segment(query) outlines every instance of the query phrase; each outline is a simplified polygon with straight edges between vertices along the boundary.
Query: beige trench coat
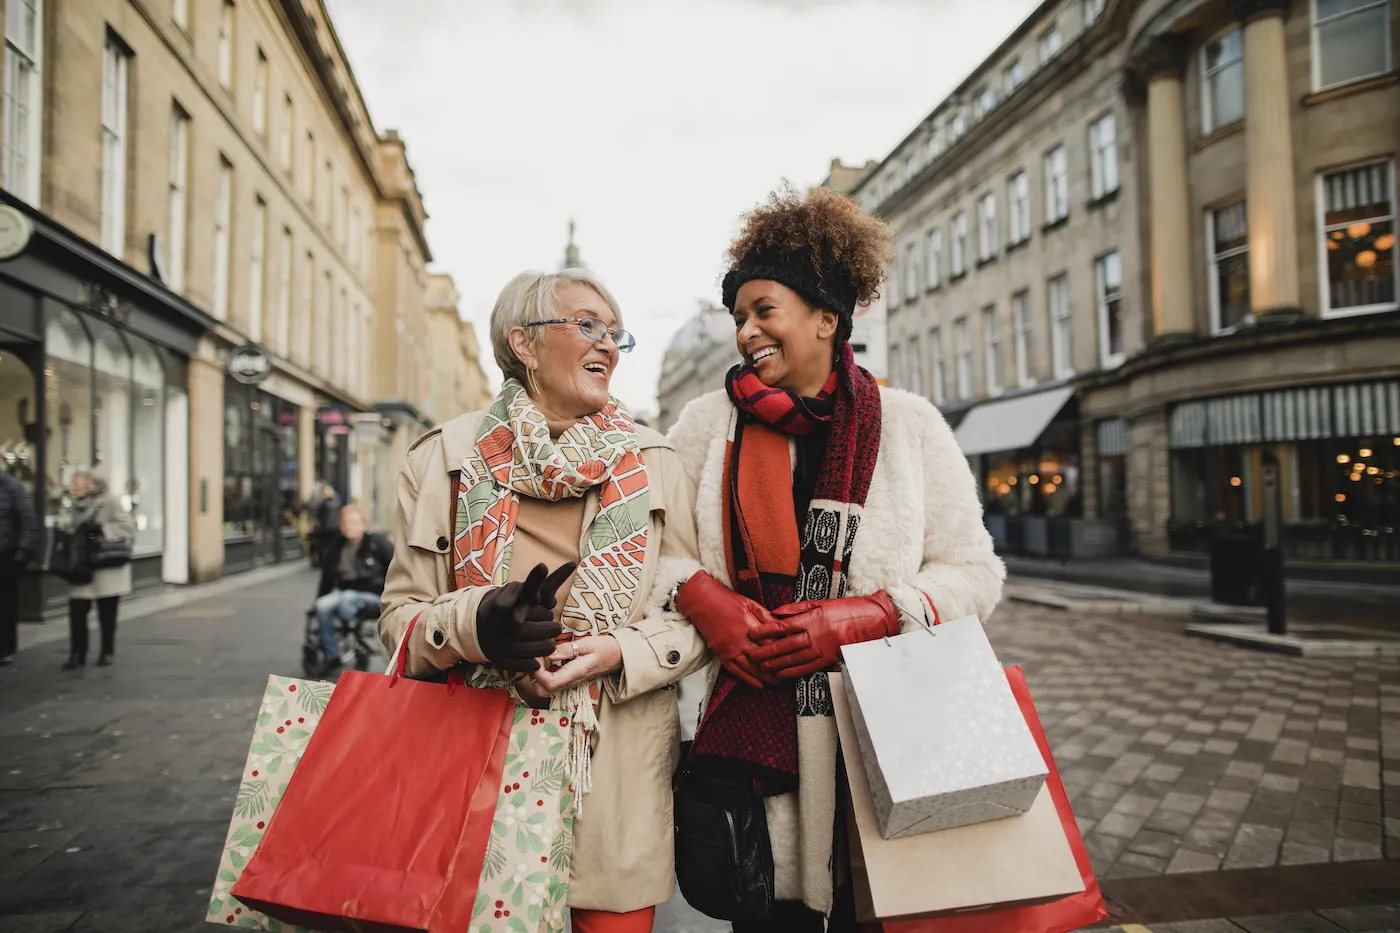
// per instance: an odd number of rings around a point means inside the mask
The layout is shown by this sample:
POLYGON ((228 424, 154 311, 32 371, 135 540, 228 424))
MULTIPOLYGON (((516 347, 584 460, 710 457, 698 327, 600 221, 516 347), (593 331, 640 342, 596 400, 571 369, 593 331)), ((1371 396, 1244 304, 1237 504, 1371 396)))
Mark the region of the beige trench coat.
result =
MULTIPOLYGON (((663 608, 674 585, 699 569, 691 485, 671 444, 655 431, 639 427, 650 487, 651 521, 639 599, 627 624, 613 633, 622 648, 622 672, 605 678, 592 762, 593 791, 583 800, 583 815, 576 823, 568 903, 570 907, 625 912, 663 903, 674 893, 671 777, 676 765, 680 737, 675 682, 711 659, 703 639, 684 617, 663 608)), ((410 673, 448 669, 460 659, 483 662, 475 630, 477 608, 488 587, 451 591, 451 474, 473 449, 481 412, 456 417, 414 443, 399 477, 394 556, 383 595, 379 634, 391 652, 414 617, 419 618, 406 649, 410 673)), ((586 497, 584 537, 598 509, 596 492, 586 497)))

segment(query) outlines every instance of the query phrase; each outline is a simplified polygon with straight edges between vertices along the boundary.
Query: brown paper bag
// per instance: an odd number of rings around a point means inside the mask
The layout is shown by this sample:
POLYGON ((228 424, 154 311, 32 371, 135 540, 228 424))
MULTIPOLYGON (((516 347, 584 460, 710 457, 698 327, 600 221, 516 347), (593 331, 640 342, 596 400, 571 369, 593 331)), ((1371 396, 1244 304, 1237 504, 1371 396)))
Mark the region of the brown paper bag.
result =
POLYGON ((832 674, 831 692, 850 789, 851 848, 858 918, 863 921, 930 918, 992 908, 1044 903, 1083 891, 1085 886, 1047 786, 1025 815, 891 840, 882 838, 848 702, 838 674, 832 674))

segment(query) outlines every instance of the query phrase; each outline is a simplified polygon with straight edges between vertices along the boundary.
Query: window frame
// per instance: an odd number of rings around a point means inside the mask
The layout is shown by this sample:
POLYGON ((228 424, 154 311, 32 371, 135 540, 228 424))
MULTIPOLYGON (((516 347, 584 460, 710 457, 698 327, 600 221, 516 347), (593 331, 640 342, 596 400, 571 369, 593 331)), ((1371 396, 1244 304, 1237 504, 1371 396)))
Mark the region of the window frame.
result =
POLYGON ((168 173, 166 269, 167 278, 166 286, 173 291, 184 292, 186 278, 188 257, 188 185, 190 116, 176 101, 171 106, 171 130, 168 173))
POLYGON ((276 336, 276 350, 285 356, 290 356, 292 292, 292 266, 295 253, 293 233, 290 226, 283 226, 280 234, 277 305, 276 336))
POLYGON ((1116 290, 1117 300, 1121 309, 1124 299, 1122 256, 1121 250, 1112 250, 1095 257, 1095 302, 1099 336, 1100 364, 1102 369, 1112 369, 1120 366, 1126 361, 1126 327, 1120 333, 1121 349, 1115 352, 1111 348, 1110 318, 1108 313, 1111 293, 1107 285, 1107 265, 1110 258, 1115 258, 1118 272, 1116 290))
POLYGON ((997 204, 995 191, 987 191, 978 201, 978 242, 979 262, 985 263, 995 259, 999 254, 999 232, 997 224, 997 204))
POLYGON ((235 70, 234 66, 236 25, 235 20, 236 11, 234 0, 222 0, 218 28, 217 73, 220 86, 231 94, 234 86, 235 70))
POLYGON ((1236 24, 1217 33, 1201 45, 1199 52, 1201 91, 1202 134, 1207 135, 1244 121, 1244 49, 1243 29, 1241 25, 1236 24), (1241 96, 1240 117, 1225 123, 1217 123, 1213 108, 1211 88, 1210 84, 1213 77, 1234 66, 1238 66, 1242 74, 1239 84, 1241 96), (1208 65, 1207 53, 1210 46, 1223 40, 1234 32, 1240 33, 1240 50, 1238 56, 1222 64, 1218 64, 1212 68, 1208 65))
POLYGON ((1115 114, 1110 112, 1089 124, 1090 180, 1091 198, 1096 201, 1109 197, 1118 192, 1121 182, 1118 162, 1116 124, 1115 114), (1100 137, 1104 126, 1108 126, 1109 136, 1107 143, 1100 137), (1112 177, 1111 187, 1107 176, 1111 170, 1112 177))
POLYGON ((1030 289, 1021 289, 1012 295, 1010 305, 1017 384, 1019 388, 1031 388, 1037 383, 1030 369, 1030 346, 1033 329, 1030 307, 1030 289))
POLYGON ((918 259, 918 244, 916 238, 911 238, 904 243, 904 262, 902 271, 904 278, 903 299, 905 303, 911 303, 917 300, 919 292, 918 259))
POLYGON ((232 210, 234 191, 233 164, 220 152, 219 161, 214 226, 214 256, 213 279, 211 291, 211 315, 221 321, 227 321, 230 301, 231 281, 232 210))
POLYGON ((946 376, 943 360, 942 332, 941 327, 933 327, 929 333, 929 338, 931 363, 930 378, 930 399, 936 406, 946 404, 946 387, 945 382, 946 376))
POLYGON ((984 382, 988 398, 1003 395, 1005 390, 1001 383, 1000 372, 1001 338, 997 320, 997 308, 996 303, 982 307, 981 313, 984 342, 984 382))
POLYGON ((126 244, 127 170, 129 138, 130 82, 131 51, 114 32, 108 30, 103 52, 101 113, 102 175, 99 218, 100 236, 102 248, 123 262, 126 244))
POLYGON ((957 400, 962 401, 970 400, 973 396, 972 371, 972 349, 967 314, 954 320, 955 385, 957 400))
POLYGON ((1045 212, 1045 222, 1047 226, 1057 224, 1067 219, 1069 215, 1068 162, 1066 145, 1062 142, 1043 153, 1044 192, 1043 205, 1045 212), (1055 165, 1057 155, 1060 163, 1057 175, 1055 165))
POLYGON ((1073 330, 1072 303, 1068 272, 1061 272, 1047 278, 1047 309, 1051 332, 1052 370, 1055 380, 1071 379, 1076 373, 1073 363, 1073 330))
POLYGON ((925 397, 925 389, 922 352, 923 354, 921 335, 916 333, 910 336, 907 348, 907 353, 911 376, 909 390, 920 397, 925 397))
POLYGON ((1253 312, 1248 313, 1238 324, 1223 326, 1219 294, 1219 264, 1221 260, 1249 254, 1249 240, 1247 224, 1247 201, 1242 200, 1206 209, 1205 244, 1207 253, 1208 291, 1211 333, 1216 336, 1231 333, 1253 321, 1253 312), (1237 205, 1244 207, 1246 220, 1246 240, 1244 246, 1232 248, 1220 253, 1216 252, 1216 214, 1237 205))
POLYGON ((18 25, 11 22, 15 17, 6 16, 4 39, 5 56, 4 67, 3 164, 5 189, 35 208, 41 207, 43 158, 44 109, 44 0, 30 0, 33 5, 34 25, 33 48, 23 48, 30 38, 18 36, 18 25), (20 72, 27 73, 26 92, 22 95, 14 93, 20 72), (21 117, 23 120, 24 139, 18 142, 11 137, 19 133, 21 117), (22 186, 16 185, 17 176, 23 178, 22 186), (24 165, 16 168, 21 159, 24 165))
POLYGON ((1326 241, 1330 232, 1357 223, 1390 220, 1393 233, 1400 234, 1400 212, 1397 208, 1396 183, 1396 158, 1373 159, 1336 167, 1316 173, 1314 185, 1318 259, 1321 318, 1341 318, 1400 310, 1400 270, 1395 269, 1395 259, 1400 256, 1400 244, 1392 245, 1392 274, 1396 299, 1390 303, 1332 309, 1330 290, 1331 281, 1326 252, 1326 241), (1390 210, 1389 218, 1377 216, 1361 221, 1353 220, 1343 224, 1326 225, 1326 177, 1375 165, 1385 165, 1388 171, 1390 210))
POLYGON ((270 63, 262 47, 258 44, 255 48, 255 56, 252 121, 254 131, 259 137, 266 139, 268 135, 268 111, 270 86, 270 63))
POLYGON ((1063 49, 1063 38, 1058 23, 1052 23, 1039 35, 1037 45, 1042 65, 1047 64, 1059 56, 1063 49), (1052 35, 1054 39, 1054 48, 1047 51, 1052 35))
POLYGON ((266 270, 266 244, 267 204, 259 194, 254 196, 249 262, 248 335, 253 342, 261 342, 264 334, 266 270))
POLYGON ((1004 70, 1004 79, 1007 98, 1015 93, 1025 82, 1025 76, 1023 59, 1017 56, 1004 70))
POLYGON ((966 253, 967 225, 967 216, 966 211, 959 211, 955 216, 953 222, 953 237, 951 265, 951 277, 956 278, 965 275, 967 271, 966 253))
POLYGON ((1008 246, 1020 245, 1031 238, 1031 221, 1029 183, 1028 174, 1025 169, 1020 169, 1007 180, 1009 209, 1008 215, 1009 235, 1008 246))
POLYGON ((289 177, 293 176, 295 160, 295 140, 296 134, 295 105, 290 93, 284 93, 282 107, 282 138, 279 149, 279 158, 281 170, 289 177))
POLYGON ((1319 20, 1317 13, 1317 0, 1309 0, 1311 84, 1314 92, 1318 92, 1376 78, 1385 75, 1396 67, 1391 38, 1393 28, 1389 0, 1371 0, 1362 6, 1319 20), (1321 83, 1322 52, 1319 34, 1322 26, 1376 9, 1381 9, 1384 29, 1379 31, 1385 36, 1385 67, 1373 73, 1352 77, 1326 85, 1321 83))
POLYGON ((930 291, 940 288, 942 284, 942 259, 943 249, 942 226, 938 225, 928 230, 925 235, 926 253, 926 288, 930 291))

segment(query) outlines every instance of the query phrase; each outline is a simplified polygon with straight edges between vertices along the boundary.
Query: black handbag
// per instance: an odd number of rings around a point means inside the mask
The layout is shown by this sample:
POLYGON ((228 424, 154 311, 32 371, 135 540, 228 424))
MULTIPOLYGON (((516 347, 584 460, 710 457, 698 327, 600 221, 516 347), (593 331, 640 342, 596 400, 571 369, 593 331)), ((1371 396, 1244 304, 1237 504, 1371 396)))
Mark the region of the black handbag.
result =
POLYGON ((764 921, 770 916, 774 900, 774 867, 763 799, 753 793, 751 780, 719 773, 704 761, 692 761, 688 742, 682 745, 681 764, 674 782, 675 867, 678 884, 686 902, 712 919, 747 922, 764 921))
POLYGON ((121 567, 130 562, 132 555, 132 545, 129 539, 106 539, 99 528, 95 527, 89 532, 89 544, 91 551, 90 561, 94 569, 121 567))
POLYGON ((70 584, 83 585, 92 582, 94 569, 91 560, 91 540, 84 527, 69 531, 55 531, 49 565, 50 571, 70 584))

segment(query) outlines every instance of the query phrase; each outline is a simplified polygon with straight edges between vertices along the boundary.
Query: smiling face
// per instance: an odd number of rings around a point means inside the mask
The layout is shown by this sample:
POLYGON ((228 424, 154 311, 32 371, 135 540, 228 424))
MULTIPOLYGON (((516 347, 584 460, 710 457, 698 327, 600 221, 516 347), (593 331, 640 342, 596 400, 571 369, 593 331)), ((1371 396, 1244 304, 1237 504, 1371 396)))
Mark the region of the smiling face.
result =
POLYGON ((838 321, 836 314, 826 309, 814 309, 791 288, 772 280, 753 280, 743 284, 737 291, 733 316, 736 329, 736 345, 745 362, 751 366, 765 385, 794 392, 803 397, 816 396, 833 370, 833 347, 838 321))
MULTIPOLYGON (((531 396, 544 415, 553 422, 573 421, 600 411, 609 401, 611 376, 619 360, 619 350, 609 337, 590 342, 579 326, 572 324, 551 324, 529 329, 536 332, 534 340, 525 328, 517 328, 510 334, 511 345, 517 356, 533 373, 536 390, 531 396)), ((618 327, 617 319, 605 298, 586 284, 568 282, 558 287, 554 317, 562 319, 598 318, 611 330, 618 327)))

